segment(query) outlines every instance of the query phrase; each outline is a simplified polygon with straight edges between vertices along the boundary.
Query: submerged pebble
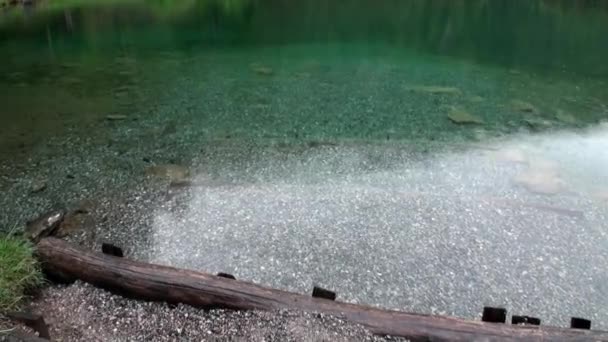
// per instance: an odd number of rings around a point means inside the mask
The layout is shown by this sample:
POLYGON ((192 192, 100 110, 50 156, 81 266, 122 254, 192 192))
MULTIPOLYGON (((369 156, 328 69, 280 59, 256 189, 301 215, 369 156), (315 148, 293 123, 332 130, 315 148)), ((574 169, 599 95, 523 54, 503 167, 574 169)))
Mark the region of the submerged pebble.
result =
POLYGON ((483 120, 463 109, 454 107, 449 112, 447 116, 453 123, 460 124, 483 124, 483 120))
POLYGON ((456 95, 461 94, 461 92, 458 88, 454 87, 438 86, 416 86, 408 88, 410 91, 426 93, 438 95, 440 94, 445 95, 456 95))
POLYGON ((38 179, 32 182, 30 193, 38 193, 44 191, 47 187, 47 180, 45 179, 38 179))
POLYGON ((515 163, 528 163, 528 157, 522 150, 514 148, 507 148, 496 152, 496 156, 498 160, 503 161, 515 163))
POLYGON ((485 101, 485 99, 483 97, 479 96, 473 96, 469 98, 470 101, 476 103, 480 103, 485 101))
POLYGON ((116 114, 106 115, 105 119, 109 121, 117 121, 126 120, 128 117, 125 115, 116 114))
POLYGON ((549 167, 531 166, 529 169, 518 175, 514 179, 515 183, 522 186, 527 190, 533 193, 545 195, 555 195, 565 190, 565 182, 561 179, 556 170, 549 167))
POLYGON ((535 113, 533 114, 539 113, 539 110, 533 105, 531 103, 520 100, 512 100, 510 104, 513 109, 520 112, 531 113, 535 113))
POLYGON ((575 124, 577 121, 575 117, 571 114, 564 111, 560 109, 561 110, 557 110, 557 112, 555 116, 557 120, 567 124, 575 124))
POLYGON ((187 182, 190 180, 190 173, 189 169, 183 166, 174 164, 167 164, 163 165, 156 165, 148 167, 145 172, 147 176, 152 176, 162 178, 168 180, 172 183, 176 183, 187 182))
POLYGON ((531 130, 535 131, 539 131, 543 129, 547 129, 552 127, 553 123, 549 120, 543 118, 530 116, 525 116, 522 120, 531 130))
POLYGON ((274 73, 273 69, 269 67, 253 63, 251 66, 252 71, 259 75, 268 76, 273 75, 274 73))

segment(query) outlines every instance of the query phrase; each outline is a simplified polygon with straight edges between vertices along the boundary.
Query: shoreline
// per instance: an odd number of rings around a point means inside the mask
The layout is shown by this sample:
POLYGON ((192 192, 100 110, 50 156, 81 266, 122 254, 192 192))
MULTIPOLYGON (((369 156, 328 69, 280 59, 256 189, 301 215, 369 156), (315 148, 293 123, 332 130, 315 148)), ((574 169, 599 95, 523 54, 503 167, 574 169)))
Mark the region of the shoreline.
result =
POLYGON ((201 310, 185 305, 170 306, 166 304, 133 300, 114 295, 84 283, 78 282, 68 286, 54 285, 43 290, 39 296, 32 302, 31 307, 34 311, 42 313, 50 327, 51 337, 65 342, 72 341, 192 341, 323 341, 407 341, 406 339, 375 336, 361 326, 347 322, 342 319, 328 315, 285 310, 265 312, 259 311, 201 310))

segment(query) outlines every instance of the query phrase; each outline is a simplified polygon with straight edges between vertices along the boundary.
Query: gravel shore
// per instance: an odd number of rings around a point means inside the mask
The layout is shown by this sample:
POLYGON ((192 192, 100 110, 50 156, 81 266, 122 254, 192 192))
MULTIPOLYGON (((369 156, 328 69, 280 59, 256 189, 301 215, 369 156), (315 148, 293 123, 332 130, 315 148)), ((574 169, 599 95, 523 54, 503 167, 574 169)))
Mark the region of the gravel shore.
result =
POLYGON ((184 305, 170 306, 166 304, 130 300, 96 288, 88 284, 78 282, 69 286, 53 286, 44 290, 38 299, 32 303, 32 310, 44 315, 45 319, 50 326, 50 333, 54 341, 258 341, 406 341, 398 338, 375 336, 363 327, 329 315, 284 310, 272 312, 254 311, 200 310, 184 305))

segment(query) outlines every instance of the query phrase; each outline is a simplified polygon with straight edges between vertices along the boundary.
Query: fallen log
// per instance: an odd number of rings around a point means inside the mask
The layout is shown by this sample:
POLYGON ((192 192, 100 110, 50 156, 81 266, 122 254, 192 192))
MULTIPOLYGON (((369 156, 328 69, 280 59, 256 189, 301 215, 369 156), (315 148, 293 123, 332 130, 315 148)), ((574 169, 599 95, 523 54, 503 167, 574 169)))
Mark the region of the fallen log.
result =
POLYGON ((362 325, 377 334, 405 337, 417 341, 608 341, 608 332, 540 326, 520 326, 479 322, 447 317, 408 313, 388 310, 312 297, 264 287, 250 283, 198 272, 140 262, 84 250, 57 238, 48 237, 41 240, 37 246, 37 254, 46 273, 64 281, 81 280, 131 298, 172 303, 182 303, 201 308, 222 308, 242 310, 260 310, 291 309, 332 314, 362 325))

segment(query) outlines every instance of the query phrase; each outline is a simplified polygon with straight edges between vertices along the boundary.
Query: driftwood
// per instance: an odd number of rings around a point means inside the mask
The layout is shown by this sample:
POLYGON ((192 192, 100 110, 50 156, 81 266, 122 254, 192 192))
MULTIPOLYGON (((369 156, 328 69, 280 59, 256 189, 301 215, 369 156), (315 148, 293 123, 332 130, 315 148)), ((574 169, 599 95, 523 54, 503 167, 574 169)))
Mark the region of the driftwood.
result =
POLYGON ((349 321, 361 324, 377 334, 405 337, 417 341, 608 341, 608 332, 538 326, 520 326, 471 321, 454 318, 399 312, 317 298, 264 287, 250 283, 203 273, 150 264, 83 250, 57 238, 44 238, 37 244, 37 253, 46 272, 54 277, 67 281, 79 279, 122 295, 134 298, 172 303, 182 303, 201 308, 222 308, 242 310, 271 310, 284 308, 338 315, 349 321))

